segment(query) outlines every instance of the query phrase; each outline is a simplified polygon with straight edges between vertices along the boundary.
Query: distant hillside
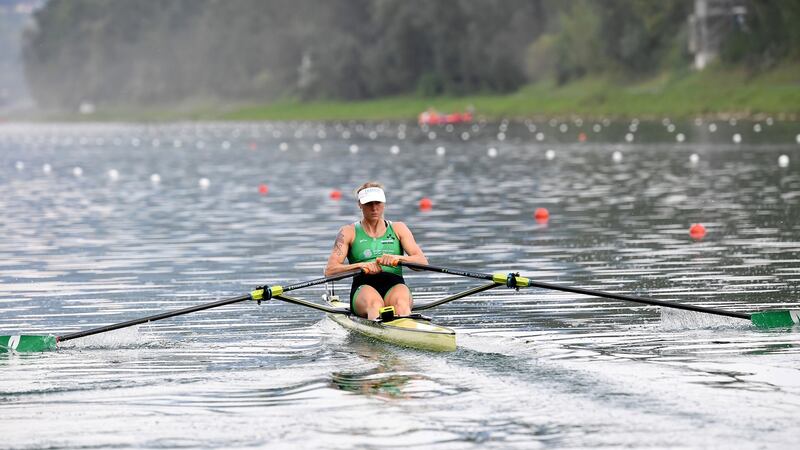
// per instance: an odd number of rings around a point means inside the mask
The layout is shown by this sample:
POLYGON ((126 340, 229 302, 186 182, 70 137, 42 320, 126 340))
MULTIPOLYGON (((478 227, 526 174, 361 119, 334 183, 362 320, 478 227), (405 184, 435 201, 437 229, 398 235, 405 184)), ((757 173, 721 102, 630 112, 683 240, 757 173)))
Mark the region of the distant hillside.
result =
MULTIPOLYGON (((423 97, 509 94, 528 84, 554 80, 556 87, 579 80, 599 77, 625 83, 638 82, 665 72, 684 73, 691 66, 689 18, 695 7, 695 0, 654 1, 650 0, 455 0, 441 1, 419 0, 158 0, 136 1, 90 0, 51 0, 35 16, 37 27, 25 36, 24 59, 33 95, 42 107, 73 111, 87 101, 99 107, 156 107, 190 103, 346 100, 362 100, 407 95, 423 97)), ((790 61, 797 61, 800 51, 800 0, 715 1, 734 13, 722 13, 715 29, 721 40, 719 55, 721 70, 746 70, 755 75, 790 61)))

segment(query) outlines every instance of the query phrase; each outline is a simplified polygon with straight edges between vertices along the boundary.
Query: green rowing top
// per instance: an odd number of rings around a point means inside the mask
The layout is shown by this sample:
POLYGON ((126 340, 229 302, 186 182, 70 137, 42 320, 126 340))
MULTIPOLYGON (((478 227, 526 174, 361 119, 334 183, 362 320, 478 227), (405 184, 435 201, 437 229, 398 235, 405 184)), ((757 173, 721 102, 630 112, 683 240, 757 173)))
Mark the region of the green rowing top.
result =
MULTIPOLYGON (((381 236, 374 238, 368 235, 359 222, 354 222, 355 232, 354 240, 350 247, 347 257, 349 264, 373 261, 383 254, 396 255, 403 255, 403 250, 399 239, 393 229, 390 221, 386 221, 386 232, 381 236)), ((384 271, 402 276, 402 268, 399 266, 395 267, 389 266, 382 266, 384 271)))

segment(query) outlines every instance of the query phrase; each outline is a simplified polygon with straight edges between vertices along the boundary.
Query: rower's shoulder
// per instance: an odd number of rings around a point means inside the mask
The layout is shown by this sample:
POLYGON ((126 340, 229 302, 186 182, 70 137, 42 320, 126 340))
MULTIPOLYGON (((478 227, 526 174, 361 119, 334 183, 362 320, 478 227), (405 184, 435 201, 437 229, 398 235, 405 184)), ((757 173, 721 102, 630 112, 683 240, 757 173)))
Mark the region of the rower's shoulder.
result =
POLYGON ((404 222, 400 221, 393 221, 391 222, 392 228, 396 231, 394 232, 401 233, 410 232, 409 228, 404 222))
POLYGON ((355 225, 354 223, 350 223, 345 225, 344 225, 340 228, 339 233, 340 234, 344 235, 346 237, 351 237, 355 235, 355 225))

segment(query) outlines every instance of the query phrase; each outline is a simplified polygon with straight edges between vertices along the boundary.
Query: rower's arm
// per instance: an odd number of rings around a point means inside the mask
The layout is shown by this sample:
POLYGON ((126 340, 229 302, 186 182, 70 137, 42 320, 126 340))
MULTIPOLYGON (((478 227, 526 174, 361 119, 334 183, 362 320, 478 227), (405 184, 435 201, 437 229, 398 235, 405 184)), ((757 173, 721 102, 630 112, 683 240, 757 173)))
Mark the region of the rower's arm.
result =
POLYGON ((409 228, 402 222, 396 222, 392 224, 400 241, 402 249, 406 254, 398 258, 398 262, 406 262, 427 265, 428 261, 419 245, 417 244, 413 235, 409 228))
POLYGON ((381 270, 375 263, 366 263, 346 264, 345 262, 351 244, 355 235, 355 231, 353 225, 346 225, 339 230, 326 266, 324 274, 326 277, 356 269, 364 270, 367 273, 375 273, 381 270))

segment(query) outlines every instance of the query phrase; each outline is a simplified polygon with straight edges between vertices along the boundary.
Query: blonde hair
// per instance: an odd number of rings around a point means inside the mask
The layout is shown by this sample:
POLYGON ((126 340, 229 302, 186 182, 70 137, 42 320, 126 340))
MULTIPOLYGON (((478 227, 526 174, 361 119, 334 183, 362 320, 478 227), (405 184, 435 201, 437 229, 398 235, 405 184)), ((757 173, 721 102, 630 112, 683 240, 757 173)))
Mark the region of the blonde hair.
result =
POLYGON ((355 189, 354 194, 356 201, 358 201, 358 193, 364 189, 371 187, 378 187, 376 188, 384 189, 384 187, 382 183, 375 181, 369 181, 364 183, 355 189))

